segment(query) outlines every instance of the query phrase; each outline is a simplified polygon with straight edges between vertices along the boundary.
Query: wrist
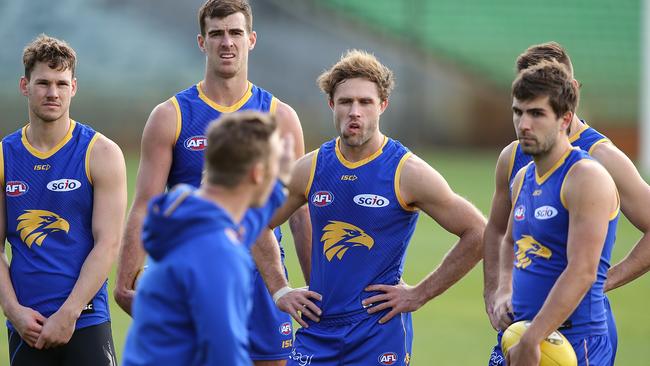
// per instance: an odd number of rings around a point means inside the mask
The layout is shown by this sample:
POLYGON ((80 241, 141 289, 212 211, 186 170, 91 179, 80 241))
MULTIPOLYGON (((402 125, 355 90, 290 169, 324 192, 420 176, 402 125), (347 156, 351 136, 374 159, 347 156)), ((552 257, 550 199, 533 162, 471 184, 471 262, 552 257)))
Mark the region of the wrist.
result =
POLYGON ((278 300, 285 295, 290 292, 294 290, 294 289, 289 286, 284 286, 273 293, 272 298, 275 304, 277 304, 278 300))
POLYGON ((64 316, 64 317, 68 319, 75 320, 75 321, 80 317, 81 313, 83 310, 84 306, 77 306, 65 303, 59 308, 60 309, 56 312, 64 316))

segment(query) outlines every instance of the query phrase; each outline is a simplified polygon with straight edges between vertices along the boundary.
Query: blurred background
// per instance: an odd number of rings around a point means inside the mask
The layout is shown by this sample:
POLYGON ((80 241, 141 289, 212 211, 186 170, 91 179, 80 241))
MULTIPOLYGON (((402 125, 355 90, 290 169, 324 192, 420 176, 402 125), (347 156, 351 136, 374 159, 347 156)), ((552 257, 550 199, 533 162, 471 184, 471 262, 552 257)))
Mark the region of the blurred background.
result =
MULTIPOLYGON (((396 73, 397 84, 380 124, 384 132, 406 144, 444 174, 454 189, 470 199, 487 215, 493 188, 493 168, 500 149, 515 138, 511 117, 510 84, 514 77, 516 57, 530 45, 555 40, 566 47, 573 61, 576 78, 583 84, 579 116, 610 138, 635 160, 639 152, 642 1, 636 0, 512 1, 410 0, 251 0, 258 41, 250 56, 249 79, 296 109, 304 128, 307 152, 334 136, 331 113, 314 80, 350 47, 372 51, 396 73)), ((0 135, 6 135, 27 123, 26 101, 18 92, 18 80, 23 73, 21 49, 41 32, 66 40, 78 53, 78 93, 72 104, 72 118, 89 124, 120 144, 127 156, 130 192, 134 187, 142 129, 150 111, 173 94, 203 79, 204 59, 195 42, 198 29, 196 15, 202 0, 77 0, 41 1, 0 0, 0 83, 0 135)), ((416 313, 413 364, 418 365, 485 364, 495 339, 482 306, 482 276, 478 267, 460 284, 416 313)), ((650 299, 650 280, 644 278, 612 293, 613 307, 619 321, 619 365, 648 365, 649 361, 650 318, 643 304, 650 299)), ((436 229, 431 220, 423 217, 410 249, 405 279, 414 284, 435 267, 454 240, 436 229)), ((640 236, 622 219, 614 261, 620 260, 640 236)), ((115 345, 120 354, 129 320, 117 307, 113 307, 115 345)), ((290 248, 288 268, 299 285, 298 266, 290 248)), ((0 364, 7 364, 6 336, 0 336, 0 364)))

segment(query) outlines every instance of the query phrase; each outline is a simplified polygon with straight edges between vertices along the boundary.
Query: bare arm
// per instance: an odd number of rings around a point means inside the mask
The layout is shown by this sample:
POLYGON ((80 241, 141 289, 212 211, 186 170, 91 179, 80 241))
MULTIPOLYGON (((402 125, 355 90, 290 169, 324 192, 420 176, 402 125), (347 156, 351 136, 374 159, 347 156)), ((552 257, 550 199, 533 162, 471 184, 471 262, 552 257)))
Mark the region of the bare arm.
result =
POLYGON ((650 204, 650 188, 640 175, 634 165, 627 156, 611 143, 603 143, 596 146, 592 152, 592 156, 604 166, 612 177, 620 194, 621 210, 629 220, 643 235, 623 260, 610 268, 605 286, 605 292, 621 286, 637 278, 650 270, 650 204))
POLYGON ((512 204, 510 199, 509 180, 509 166, 515 143, 512 143, 504 148, 499 156, 495 170, 495 186, 490 213, 483 237, 484 248, 483 259, 484 291, 484 300, 487 314, 489 315, 493 327, 497 328, 496 324, 491 315, 493 312, 496 292, 499 278, 499 259, 500 247, 508 226, 508 219, 512 204))
MULTIPOLYGON (((308 183, 312 160, 313 152, 302 158, 297 162, 288 186, 289 193, 285 204, 277 211, 270 224, 268 229, 264 230, 251 250, 258 269, 270 293, 275 294, 281 289, 289 286, 285 276, 281 261, 278 244, 270 228, 280 225, 288 219, 298 208, 303 206, 306 202, 304 194, 308 183)), ((318 320, 321 311, 308 298, 320 298, 320 295, 310 291, 293 291, 275 300, 278 307, 289 314, 304 327, 308 326, 300 317, 298 310, 314 320, 318 320)))
POLYGON ((429 215, 442 227, 460 238, 443 259, 440 265, 417 285, 411 288, 404 285, 389 286, 385 285, 371 285, 365 290, 385 292, 364 300, 364 305, 385 301, 379 305, 371 307, 368 312, 373 313, 392 307, 392 310, 381 319, 379 323, 383 323, 397 314, 416 310, 432 299, 445 291, 471 270, 482 257, 482 239, 485 226, 485 220, 481 213, 469 202, 452 191, 442 176, 420 158, 413 156, 405 163, 400 181, 400 192, 406 203, 418 207, 429 215))
MULTIPOLYGON (((295 210, 294 214, 289 219, 289 223, 296 251, 304 278, 306 283, 309 284, 309 280, 311 267, 311 224, 307 205, 303 206, 295 210)), ((288 105, 278 100, 276 115, 280 131, 283 136, 290 135, 293 137, 294 145, 294 156, 298 159, 305 155, 304 139, 301 125, 298 117, 295 111, 288 105)))
POLYGON ((124 311, 130 314, 134 293, 134 282, 138 273, 142 268, 146 255, 141 240, 142 226, 146 212, 147 203, 154 196, 164 191, 172 161, 173 146, 175 138, 177 122, 176 109, 170 100, 157 106, 152 112, 144 128, 141 145, 141 154, 134 200, 126 224, 123 237, 123 242, 117 268, 117 278, 114 296, 117 303, 124 311))
POLYGON ((564 188, 562 192, 569 212, 569 224, 567 248, 567 266, 555 283, 542 307, 517 345, 512 348, 507 356, 513 364, 532 364, 539 361, 532 357, 539 357, 539 345, 545 337, 555 330, 569 317, 596 279, 598 266, 612 213, 616 211, 618 205, 615 184, 603 167, 592 161, 584 160, 577 163, 567 175, 564 188))
POLYGON ((81 314, 84 307, 94 296, 106 280, 119 251, 120 235, 123 225, 127 199, 126 176, 126 169, 123 155, 120 149, 115 143, 100 135, 90 153, 90 171, 93 183, 93 198, 92 229, 94 241, 94 246, 83 263, 79 276, 70 294, 59 310, 46 320, 39 338, 35 346, 36 348, 57 346, 68 342, 74 330, 76 321, 81 314))
MULTIPOLYGON (((34 346, 40 335, 45 318, 38 312, 30 308, 22 306, 18 301, 11 280, 9 270, 9 263, 5 251, 6 229, 6 216, 5 195, 3 192, 0 196, 0 248, 2 252, 0 260, 0 305, 5 315, 20 335, 27 343, 30 347, 34 346)), ((2 156, 2 145, 0 142, 0 174, 0 181, 3 191, 5 190, 4 173, 3 171, 4 167, 2 156)))

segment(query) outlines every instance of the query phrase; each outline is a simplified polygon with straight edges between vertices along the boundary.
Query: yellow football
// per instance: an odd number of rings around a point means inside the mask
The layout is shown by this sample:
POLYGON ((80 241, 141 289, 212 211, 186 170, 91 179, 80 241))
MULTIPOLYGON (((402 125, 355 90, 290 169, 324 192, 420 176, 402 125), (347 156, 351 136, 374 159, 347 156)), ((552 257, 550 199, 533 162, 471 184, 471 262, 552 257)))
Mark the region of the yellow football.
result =
MULTIPOLYGON (((540 344, 541 356, 540 366, 577 366, 577 358, 574 349, 566 338, 558 331, 554 331, 540 344)), ((520 321, 510 325, 504 332, 501 342, 501 347, 504 355, 506 355, 509 349, 518 342, 527 329, 531 321, 520 321)))

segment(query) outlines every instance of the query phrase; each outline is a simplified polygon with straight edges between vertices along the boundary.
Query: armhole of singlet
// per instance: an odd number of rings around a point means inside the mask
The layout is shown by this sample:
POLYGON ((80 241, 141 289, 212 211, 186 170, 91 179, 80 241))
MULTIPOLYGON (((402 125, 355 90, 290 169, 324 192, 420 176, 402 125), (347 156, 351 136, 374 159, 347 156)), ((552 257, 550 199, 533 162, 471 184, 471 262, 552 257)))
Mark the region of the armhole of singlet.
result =
POLYGON ((562 184, 560 190, 560 199, 562 204, 564 208, 568 210, 567 204, 564 195, 564 191, 566 180, 569 175, 574 168, 576 166, 577 162, 569 168, 563 179, 562 184))
POLYGON ((516 179, 516 175, 515 177, 515 181, 514 183, 512 196, 511 200, 513 207, 517 201, 519 195, 521 191, 526 172, 529 166, 530 166, 530 162, 529 164, 523 167, 520 171, 523 171, 521 179, 517 182, 516 179))
POLYGON ((93 186, 93 182, 90 169, 90 156, 95 143, 97 140, 101 135, 100 133, 96 132, 95 133, 91 139, 86 150, 85 159, 85 171, 88 182, 93 186))
POLYGON ((309 200, 309 192, 310 192, 314 177, 316 168, 318 155, 319 153, 319 149, 316 149, 313 153, 311 165, 310 169, 310 173, 307 185, 304 194, 306 199, 309 200))
POLYGON ((176 111, 176 126, 175 137, 172 146, 175 146, 180 135, 182 127, 182 119, 181 110, 177 99, 175 95, 174 97, 170 98, 170 100, 174 106, 176 111))
POLYGON ((515 141, 515 143, 511 152, 511 155, 509 160, 508 173, 507 179, 510 180, 511 175, 512 177, 512 172, 514 167, 514 163, 516 155, 517 148, 519 144, 519 141, 515 141))
POLYGON ((269 113, 274 116, 276 116, 276 115, 278 100, 275 96, 273 96, 271 101, 269 109, 269 113))
POLYGON ((2 186, 3 190, 5 190, 5 186, 4 167, 4 163, 3 150, 2 141, 0 141, 0 185, 2 186))
POLYGON ((588 152, 591 157, 593 151, 596 146, 602 143, 606 142, 610 142, 610 140, 606 138, 601 138, 601 139, 597 141, 589 148, 588 152))
POLYGON ((400 205, 404 210, 410 212, 417 211, 417 207, 410 206, 406 203, 401 194, 400 181, 402 169, 405 163, 413 154, 409 151, 404 154, 400 160, 398 164, 395 172, 394 181, 394 186, 395 194, 400 205))

